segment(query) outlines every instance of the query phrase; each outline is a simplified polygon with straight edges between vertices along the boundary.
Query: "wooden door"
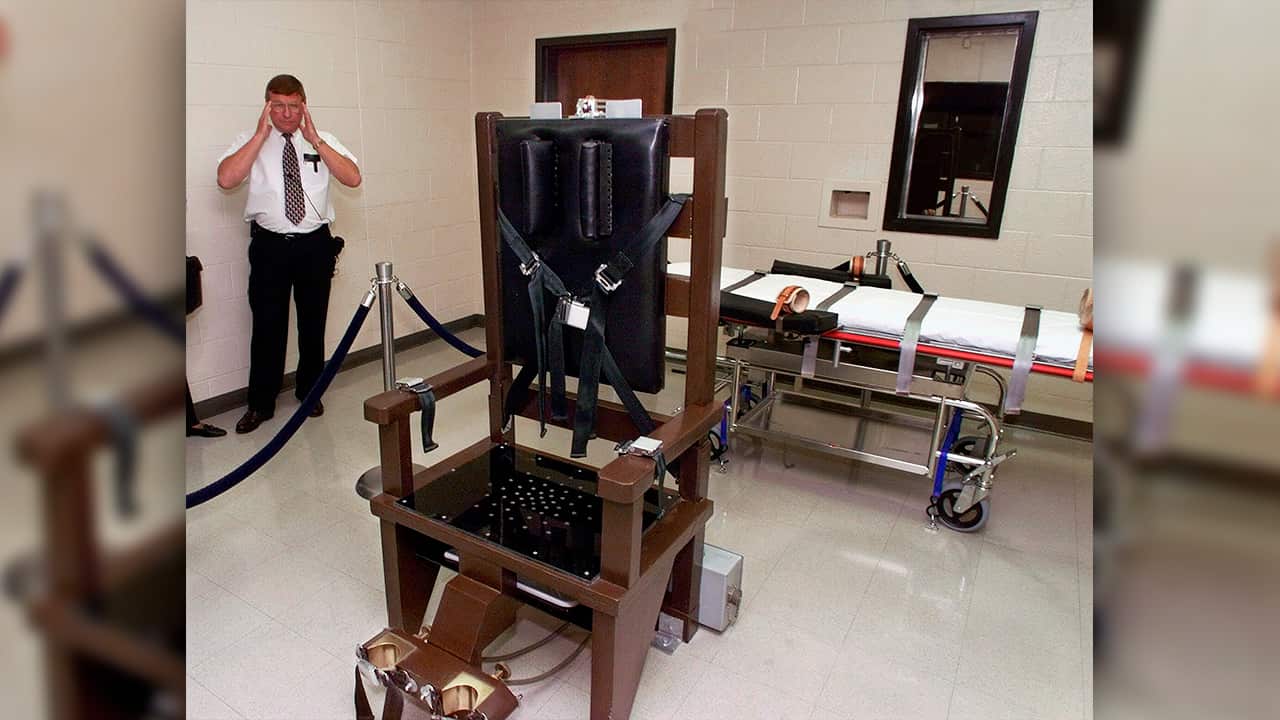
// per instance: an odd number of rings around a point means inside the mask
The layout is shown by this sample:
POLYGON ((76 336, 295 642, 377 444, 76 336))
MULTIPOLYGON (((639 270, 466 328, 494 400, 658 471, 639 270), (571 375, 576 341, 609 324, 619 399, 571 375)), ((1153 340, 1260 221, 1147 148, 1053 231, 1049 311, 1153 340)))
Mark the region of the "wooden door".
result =
POLYGON ((535 44, 537 62, 535 96, 539 102, 560 101, 565 116, 573 114, 577 99, 590 95, 605 99, 641 99, 644 114, 668 114, 672 113, 675 29, 538 39, 535 44))

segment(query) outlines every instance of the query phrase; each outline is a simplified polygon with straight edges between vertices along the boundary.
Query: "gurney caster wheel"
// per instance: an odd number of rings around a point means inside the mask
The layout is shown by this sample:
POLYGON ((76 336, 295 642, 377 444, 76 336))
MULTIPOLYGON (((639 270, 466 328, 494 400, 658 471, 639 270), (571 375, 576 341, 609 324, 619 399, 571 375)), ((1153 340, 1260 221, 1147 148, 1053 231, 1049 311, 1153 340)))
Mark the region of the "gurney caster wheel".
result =
POLYGON ((962 514, 955 514, 954 509, 954 504, 964 486, 959 483, 950 483, 945 486, 935 505, 937 520, 947 527, 955 531, 968 533, 976 532, 985 526, 990 516, 989 498, 985 498, 972 506, 962 514))

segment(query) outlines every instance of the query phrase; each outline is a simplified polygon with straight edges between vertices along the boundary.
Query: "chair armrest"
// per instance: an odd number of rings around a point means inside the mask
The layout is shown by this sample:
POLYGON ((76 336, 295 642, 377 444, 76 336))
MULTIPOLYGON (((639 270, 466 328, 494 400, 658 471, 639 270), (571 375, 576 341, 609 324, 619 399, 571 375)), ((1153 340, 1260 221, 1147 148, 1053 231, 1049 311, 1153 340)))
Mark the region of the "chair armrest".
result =
MULTIPOLYGON (((417 397, 414 393, 405 390, 393 389, 368 398, 364 404, 364 418, 380 425, 388 425, 406 418, 421 407, 417 397)), ((489 369, 487 356, 481 356, 444 371, 425 380, 433 388, 437 401, 441 400, 489 377, 489 369)))
MULTIPOLYGON (((715 401, 710 403, 691 405, 675 415, 650 435, 663 442, 663 454, 670 464, 703 439, 710 430, 718 425, 724 412, 723 402, 715 401)), ((621 503, 633 503, 642 499, 645 492, 653 483, 654 475, 653 461, 643 457, 624 455, 612 461, 600 470, 597 493, 600 497, 609 501, 621 503)))
MULTIPOLYGON (((81 408, 69 410, 37 421, 18 432, 16 443, 18 456, 24 462, 36 468, 41 474, 48 475, 52 469, 63 463, 86 457, 110 438, 110 428, 101 411, 81 408)), ((117 404, 141 423, 148 423, 178 410, 180 389, 186 387, 185 377, 180 377, 178 371, 173 371, 144 386, 130 391, 119 399, 117 404)))

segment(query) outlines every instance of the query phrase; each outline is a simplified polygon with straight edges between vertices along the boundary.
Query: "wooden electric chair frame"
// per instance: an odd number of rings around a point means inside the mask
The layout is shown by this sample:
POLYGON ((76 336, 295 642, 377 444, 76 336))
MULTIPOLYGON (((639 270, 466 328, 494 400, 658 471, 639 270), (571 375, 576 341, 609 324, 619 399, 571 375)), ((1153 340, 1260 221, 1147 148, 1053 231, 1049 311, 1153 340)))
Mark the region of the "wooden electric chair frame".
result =
MULTIPOLYGON (((454 548, 459 557, 459 575, 446 583, 427 643, 479 671, 481 651, 515 621, 517 577, 527 579, 592 611, 591 719, 624 719, 630 715, 660 610, 682 621, 685 642, 696 633, 705 524, 712 514, 712 501, 706 497, 710 462, 707 435, 722 417, 723 403, 715 401, 715 378, 721 254, 726 219, 725 160, 727 113, 722 109, 702 109, 694 115, 670 115, 670 156, 694 158, 693 194, 667 235, 691 238, 691 278, 667 278, 666 314, 688 317, 688 356, 684 404, 675 415, 650 414, 660 427, 649 435, 661 440, 669 463, 678 460, 679 498, 648 530, 642 530, 644 495, 655 480, 652 460, 622 455, 599 470, 597 492, 603 503, 601 565, 598 577, 588 581, 551 569, 522 555, 405 508, 396 501, 503 443, 515 444, 514 425, 503 433, 503 401, 512 382, 511 364, 504 359, 496 174, 498 113, 477 113, 475 120, 487 354, 427 379, 439 400, 485 380, 489 381, 489 437, 426 469, 413 472, 410 425, 420 400, 411 392, 393 389, 366 400, 365 418, 378 424, 383 492, 369 501, 380 520, 389 627, 412 635, 419 633, 440 566, 415 556, 415 543, 422 534, 454 548)), ((600 401, 596 435, 615 442, 633 438, 637 432, 620 404, 600 401)), ((520 415, 537 418, 536 393, 531 391, 520 415)))
MULTIPOLYGON (((183 653, 170 651, 89 615, 85 607, 176 555, 183 556, 185 545, 185 518, 180 517, 129 548, 113 552, 104 551, 96 532, 93 452, 109 441, 110 429, 100 414, 73 410, 38 422, 18 434, 17 446, 19 457, 38 472, 42 486, 46 591, 30 603, 29 613, 45 639, 44 663, 53 720, 121 720, 137 716, 113 711, 110 699, 117 697, 121 689, 102 667, 125 673, 153 688, 170 691, 184 713, 186 677, 183 653)), ((177 412, 187 383, 182 375, 175 372, 122 397, 121 406, 141 423, 151 422, 177 412)))

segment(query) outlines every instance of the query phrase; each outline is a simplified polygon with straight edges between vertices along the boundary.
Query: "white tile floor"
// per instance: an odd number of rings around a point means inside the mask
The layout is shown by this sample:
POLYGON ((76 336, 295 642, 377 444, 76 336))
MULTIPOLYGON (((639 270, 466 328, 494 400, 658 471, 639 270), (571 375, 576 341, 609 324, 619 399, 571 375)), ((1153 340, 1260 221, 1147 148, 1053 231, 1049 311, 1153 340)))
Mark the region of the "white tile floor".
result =
MULTIPOLYGON (((1021 453, 1001 470, 991 522, 982 534, 928 533, 922 515, 930 483, 917 477, 792 451, 793 468, 784 468, 779 447, 745 440, 737 442, 726 474, 711 473, 711 496, 717 508, 707 540, 744 555, 744 603, 740 621, 722 634, 705 631, 671 655, 651 650, 633 717, 647 720, 694 717, 829 720, 858 718, 1076 720, 1092 716, 1092 647, 1091 446, 1084 443, 1011 429, 1005 439, 1021 453)), ((362 419, 361 402, 381 388, 380 366, 368 365, 342 374, 326 396, 327 415, 308 422, 278 457, 235 490, 188 514, 188 712, 190 718, 351 718, 353 648, 385 625, 377 522, 351 489, 357 476, 377 463, 375 427, 362 419)), ((589 703, 589 650, 556 677, 520 690, 519 720, 584 720, 589 703)), ((275 417, 252 435, 187 440, 187 483, 193 489, 221 475, 248 456, 282 424, 295 404, 284 397, 275 417)), ((486 390, 477 388, 445 401, 436 427, 440 458, 483 436, 486 390)), ((511 664, 516 676, 527 677, 552 667, 574 649, 583 634, 577 629, 511 664)), ((428 375, 463 359, 440 342, 399 355, 399 374, 428 375)), ((489 649, 493 653, 520 647, 557 626, 551 619, 530 610, 489 649)), ((230 429, 241 412, 206 419, 230 429)), ((670 410, 678 400, 670 389, 655 404, 670 410)), ((567 435, 553 431, 543 443, 567 445, 567 435)), ((602 442, 591 458, 607 461, 610 448, 602 442)), ((523 422, 518 428, 522 443, 537 435, 523 422)), ((482 335, 473 329, 464 336, 479 345, 482 335)))

